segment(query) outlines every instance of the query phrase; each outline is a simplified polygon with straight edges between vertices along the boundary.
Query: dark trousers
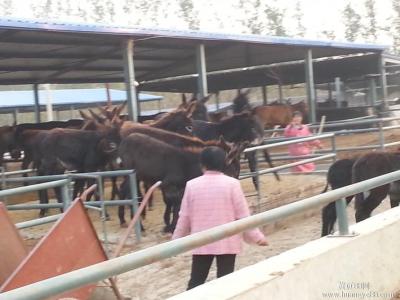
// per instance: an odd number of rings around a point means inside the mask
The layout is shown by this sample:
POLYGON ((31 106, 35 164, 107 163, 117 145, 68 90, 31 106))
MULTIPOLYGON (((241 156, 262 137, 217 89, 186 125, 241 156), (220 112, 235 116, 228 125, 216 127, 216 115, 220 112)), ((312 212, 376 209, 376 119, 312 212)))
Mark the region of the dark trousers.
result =
POLYGON ((202 284, 206 281, 210 268, 215 257, 216 257, 217 269, 217 278, 218 278, 233 272, 234 271, 234 267, 236 255, 234 254, 227 254, 223 255, 193 255, 192 260, 191 278, 188 284, 188 290, 193 288, 202 284))

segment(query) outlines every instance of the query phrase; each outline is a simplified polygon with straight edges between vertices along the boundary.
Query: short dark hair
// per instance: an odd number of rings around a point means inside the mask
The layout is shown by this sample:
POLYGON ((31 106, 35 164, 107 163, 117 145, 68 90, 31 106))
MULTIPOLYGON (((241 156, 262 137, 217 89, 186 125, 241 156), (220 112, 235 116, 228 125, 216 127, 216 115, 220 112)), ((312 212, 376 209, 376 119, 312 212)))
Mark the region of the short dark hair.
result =
POLYGON ((207 169, 208 170, 220 171, 222 172, 225 168, 225 160, 226 156, 225 151, 220 148, 221 147, 213 146, 209 146, 204 149, 201 153, 200 158, 201 165, 207 169))
POLYGON ((302 112, 298 111, 294 111, 292 114, 292 117, 303 117, 303 116, 302 112))

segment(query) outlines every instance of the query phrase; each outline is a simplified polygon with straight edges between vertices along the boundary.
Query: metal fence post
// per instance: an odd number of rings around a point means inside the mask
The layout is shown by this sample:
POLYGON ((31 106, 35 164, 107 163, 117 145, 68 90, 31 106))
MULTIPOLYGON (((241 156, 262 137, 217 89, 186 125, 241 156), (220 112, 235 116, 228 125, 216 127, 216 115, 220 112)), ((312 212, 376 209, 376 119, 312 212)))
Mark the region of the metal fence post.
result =
POLYGON ((61 198, 63 203, 63 207, 64 211, 69 207, 71 203, 71 199, 69 186, 71 181, 69 178, 68 180, 65 184, 60 187, 61 191, 61 198))
MULTIPOLYGON (((4 167, 0 167, 1 173, 1 189, 4 190, 7 188, 6 176, 4 167)), ((2 198, 4 199, 4 202, 7 206, 7 197, 2 198)))
POLYGON ((331 138, 331 143, 332 153, 336 154, 335 155, 332 159, 332 162, 335 162, 337 160, 337 156, 336 141, 336 135, 334 134, 331 138))
POLYGON ((384 136, 383 127, 382 121, 380 121, 378 122, 379 134, 379 140, 380 148, 381 150, 385 150, 385 140, 384 136))
MULTIPOLYGON (((133 173, 128 175, 129 179, 129 185, 132 203, 132 207, 131 207, 133 214, 134 215, 138 210, 138 201, 137 190, 139 187, 137 186, 136 173, 133 173)), ((140 242, 141 238, 141 228, 140 221, 138 221, 135 225, 135 230, 136 238, 137 242, 140 242)))
POLYGON ((256 177, 257 195, 257 212, 260 212, 261 198, 260 180, 259 171, 258 154, 256 149, 255 152, 255 167, 256 177))
POLYGON ((335 200, 335 205, 338 222, 339 232, 339 236, 344 236, 349 235, 349 230, 347 214, 346 209, 346 200, 342 198, 336 201, 335 200))
POLYGON ((99 195, 99 196, 101 203, 101 218, 103 234, 104 242, 105 246, 105 250, 108 257, 110 254, 109 244, 107 230, 106 226, 107 214, 107 213, 105 205, 104 188, 102 178, 99 174, 96 178, 99 195))

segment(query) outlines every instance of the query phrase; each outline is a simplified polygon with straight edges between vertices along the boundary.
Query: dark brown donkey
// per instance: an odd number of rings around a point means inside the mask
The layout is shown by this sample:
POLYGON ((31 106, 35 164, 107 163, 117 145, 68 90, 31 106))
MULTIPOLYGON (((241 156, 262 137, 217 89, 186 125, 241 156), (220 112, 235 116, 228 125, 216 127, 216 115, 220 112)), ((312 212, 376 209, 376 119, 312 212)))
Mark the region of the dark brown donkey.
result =
MULTIPOLYGON (((228 152, 233 148, 225 142, 223 137, 216 141, 209 141, 205 142, 195 137, 191 137, 178 134, 172 132, 151 127, 135 123, 137 124, 131 124, 128 126, 122 125, 121 136, 123 139, 133 133, 138 133, 146 135, 166 143, 172 146, 182 148, 193 148, 202 149, 208 146, 218 146, 228 152)), ((231 171, 232 175, 234 173, 237 178, 240 172, 240 162, 238 158, 236 164, 232 164, 231 167, 236 167, 236 169, 231 171)), ((119 212, 120 223, 123 227, 125 223, 124 214, 124 208, 120 206, 119 212)), ((120 198, 126 198, 126 183, 121 187, 122 193, 120 198)), ((155 182, 145 182, 147 186, 151 185, 155 182)), ((243 145, 247 145, 245 142, 243 145)))
MULTIPOLYGON (((38 149, 36 157, 39 161, 38 175, 50 175, 63 173, 66 170, 75 170, 79 172, 91 172, 100 170, 106 166, 110 160, 116 158, 118 146, 120 142, 120 136, 119 132, 121 124, 117 122, 107 124, 97 124, 97 130, 88 130, 66 129, 57 128, 39 134, 41 141, 40 145, 37 145, 38 149)), ((41 203, 47 203, 49 199, 41 199, 41 203)), ((41 210, 40 216, 45 215, 45 210, 41 210)), ((60 201, 59 189, 57 192, 57 199, 60 201)))
MULTIPOLYGON (((392 172, 400 169, 400 153, 376 152, 370 152, 356 159, 345 159, 335 162, 330 168, 328 172, 328 182, 332 187, 332 189, 338 188, 392 172)), ((390 185, 388 184, 370 190, 366 192, 355 195, 355 211, 356 223, 369 218, 372 212, 385 198, 388 194, 390 185)), ((323 226, 322 229, 322 236, 332 233, 336 217, 335 204, 332 202, 323 208, 322 219, 323 226)), ((398 198, 390 198, 391 208, 399 205, 398 198)), ((347 197, 347 205, 352 200, 353 196, 347 197)), ((324 191, 327 190, 327 186, 324 191)))
MULTIPOLYGON (((236 114, 243 113, 247 113, 252 115, 252 117, 257 123, 260 129, 258 129, 259 131, 264 129, 264 124, 262 120, 261 122, 257 115, 254 115, 254 110, 251 110, 251 108, 248 97, 250 90, 247 90, 243 92, 240 89, 233 101, 233 110, 236 114)), ((257 161, 256 152, 249 152, 245 154, 245 157, 248 161, 249 168, 251 172, 256 172, 257 161)), ((272 169, 274 166, 268 151, 266 149, 262 151, 264 156, 265 161, 266 161, 272 169)), ((258 183, 256 177, 252 177, 252 179, 255 189, 258 190, 258 183)), ((277 181, 281 180, 277 172, 273 173, 277 181)), ((263 144, 262 139, 257 145, 263 144)), ((251 144, 256 145, 255 140, 251 144)))
MULTIPOLYGON (((163 181, 161 187, 166 208, 164 215, 165 228, 164 232, 173 232, 177 223, 180 206, 186 182, 191 179, 200 176, 202 172, 199 159, 200 153, 203 147, 175 147, 169 144, 145 134, 138 133, 134 133, 123 139, 119 152, 124 167, 135 169, 140 180, 147 182, 163 181), (170 220, 172 211, 172 222, 170 220)), ((237 175, 238 163, 239 165, 238 157, 243 149, 240 147, 233 147, 227 152, 226 167, 226 174, 231 175, 237 175)))

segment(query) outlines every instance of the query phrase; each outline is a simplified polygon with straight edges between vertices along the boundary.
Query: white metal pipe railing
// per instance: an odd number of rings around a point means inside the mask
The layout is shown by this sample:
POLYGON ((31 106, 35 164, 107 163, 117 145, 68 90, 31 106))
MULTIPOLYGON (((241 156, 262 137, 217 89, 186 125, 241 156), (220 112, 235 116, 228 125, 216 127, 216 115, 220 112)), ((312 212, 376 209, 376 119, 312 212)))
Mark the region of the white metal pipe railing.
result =
POLYGON ((334 134, 332 133, 328 133, 330 134, 324 134, 295 139, 287 141, 271 144, 263 145, 252 147, 246 148, 244 151, 245 153, 252 152, 259 150, 263 150, 278 147, 305 142, 307 142, 320 139, 333 138, 334 134))
POLYGON ((112 259, 41 281, 0 294, 0 300, 39 300, 92 283, 112 277, 144 266, 191 250, 199 247, 254 228, 268 224, 296 214, 317 208, 339 199, 343 199, 348 196, 364 192, 376 187, 400 180, 400 170, 390 173, 318 195, 286 205, 239 220, 219 226, 176 240, 157 245, 146 249, 112 259))

